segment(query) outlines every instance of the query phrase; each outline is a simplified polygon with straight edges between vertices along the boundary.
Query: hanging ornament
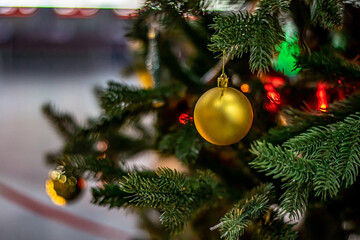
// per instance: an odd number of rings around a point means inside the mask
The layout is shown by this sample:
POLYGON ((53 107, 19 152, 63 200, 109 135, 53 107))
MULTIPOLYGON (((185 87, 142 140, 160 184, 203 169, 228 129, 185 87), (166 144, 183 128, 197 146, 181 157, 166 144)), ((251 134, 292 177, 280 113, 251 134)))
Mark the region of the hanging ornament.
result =
POLYGON ((221 76, 218 79, 218 86, 207 91, 200 97, 195 106, 194 113, 194 120, 195 126, 201 136, 209 142, 218 145, 230 145, 240 141, 248 132, 251 127, 253 119, 253 112, 251 104, 244 94, 237 90, 228 86, 228 78, 224 72, 225 61, 225 50, 223 53, 223 68, 221 76))
POLYGON ((50 172, 50 178, 46 182, 46 192, 54 204, 59 205, 63 205, 76 199, 81 193, 84 188, 85 188, 86 184, 85 180, 81 178, 77 178, 74 176, 69 176, 64 174, 61 170, 57 169, 50 172))

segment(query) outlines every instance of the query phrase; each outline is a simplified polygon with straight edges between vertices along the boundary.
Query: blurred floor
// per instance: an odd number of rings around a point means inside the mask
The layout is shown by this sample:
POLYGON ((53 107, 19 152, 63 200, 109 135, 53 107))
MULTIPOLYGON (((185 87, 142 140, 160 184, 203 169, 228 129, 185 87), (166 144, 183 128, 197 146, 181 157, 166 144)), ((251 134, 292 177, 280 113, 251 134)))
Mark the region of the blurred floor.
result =
MULTIPOLYGON (((89 189, 93 183, 88 183, 87 189, 77 202, 63 207, 54 206, 45 192, 45 183, 51 166, 46 166, 44 157, 47 152, 58 150, 63 143, 41 113, 41 106, 49 100, 62 110, 72 112, 80 122, 84 122, 86 118, 98 115, 100 111, 97 106, 93 91, 94 86, 104 86, 108 80, 121 81, 120 68, 126 59, 116 54, 123 52, 126 56, 126 48, 121 49, 124 43, 124 28, 119 29, 123 39, 115 45, 105 42, 100 44, 96 41, 96 47, 91 41, 81 48, 77 47, 75 43, 80 40, 76 38, 67 44, 45 46, 37 41, 27 40, 20 36, 15 27, 12 38, 0 44, 0 183, 48 207, 63 211, 94 222, 124 233, 123 240, 147 235, 138 229, 136 216, 128 211, 120 210, 110 210, 90 204, 91 196, 89 189)), ((85 239, 89 240, 104 239, 91 233, 91 231, 81 230, 38 214, 25 208, 9 199, 0 188, 0 238, 5 240, 18 239, 85 239)), ((98 22, 108 27, 116 27, 124 24, 109 18, 100 16, 98 20, 89 20, 89 26, 98 26, 98 22)), ((62 21, 53 17, 44 24, 51 30, 51 20, 55 25, 62 21)), ((0 32, 5 20, 14 25, 14 20, 0 19, 0 32)), ((36 19, 20 22, 16 19, 17 24, 23 26, 36 19)), ((80 23, 87 27, 86 23, 80 23)), ((130 83, 135 84, 133 79, 130 83)))

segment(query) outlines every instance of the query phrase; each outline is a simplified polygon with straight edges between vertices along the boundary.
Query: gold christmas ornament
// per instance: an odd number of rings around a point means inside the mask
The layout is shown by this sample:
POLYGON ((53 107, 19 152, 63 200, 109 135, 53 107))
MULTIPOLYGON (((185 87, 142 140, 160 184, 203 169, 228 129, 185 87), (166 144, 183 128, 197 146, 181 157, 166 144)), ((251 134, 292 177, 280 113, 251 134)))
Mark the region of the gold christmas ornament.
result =
POLYGON ((224 71, 224 65, 223 68, 223 73, 218 79, 218 86, 207 91, 200 97, 195 106, 194 113, 194 120, 195 126, 200 135, 207 141, 216 145, 230 145, 239 142, 242 138, 246 136, 252 125, 253 119, 253 112, 251 104, 244 94, 237 90, 228 86, 228 79, 224 71))
POLYGON ((76 199, 82 192, 86 185, 86 183, 84 179, 66 175, 61 172, 62 171, 56 170, 50 171, 50 178, 46 180, 46 192, 54 204, 59 205, 64 205, 76 199))

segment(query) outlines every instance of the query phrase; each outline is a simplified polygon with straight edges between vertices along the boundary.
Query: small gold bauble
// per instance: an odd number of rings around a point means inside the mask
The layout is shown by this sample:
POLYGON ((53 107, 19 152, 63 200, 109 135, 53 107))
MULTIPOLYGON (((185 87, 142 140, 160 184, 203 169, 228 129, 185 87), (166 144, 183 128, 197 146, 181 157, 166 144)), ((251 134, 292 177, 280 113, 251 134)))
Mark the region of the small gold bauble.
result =
POLYGON ((218 145, 230 145, 240 141, 248 132, 251 127, 253 119, 253 112, 251 104, 244 94, 234 88, 228 87, 226 82, 225 87, 216 87, 209 90, 200 97, 195 106, 194 113, 194 119, 195 127, 203 138, 209 142, 218 145))
POLYGON ((50 178, 46 182, 46 191, 48 195, 54 204, 59 205, 64 205, 68 202, 75 200, 82 192, 86 185, 85 180, 81 178, 77 178, 73 176, 68 176, 54 169, 50 174, 50 178))

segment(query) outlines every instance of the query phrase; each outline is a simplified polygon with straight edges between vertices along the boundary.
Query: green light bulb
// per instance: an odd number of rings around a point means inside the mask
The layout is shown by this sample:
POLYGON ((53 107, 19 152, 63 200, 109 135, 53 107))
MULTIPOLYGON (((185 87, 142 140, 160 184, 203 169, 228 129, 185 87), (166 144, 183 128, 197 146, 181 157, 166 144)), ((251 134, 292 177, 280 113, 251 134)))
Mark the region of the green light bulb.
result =
POLYGON ((292 23, 288 23, 284 28, 285 36, 285 40, 280 45, 275 48, 279 53, 278 58, 274 60, 273 65, 274 69, 278 71, 283 73, 288 76, 296 76, 302 68, 295 68, 296 58, 300 53, 300 48, 298 44, 298 35, 296 27, 292 23))

